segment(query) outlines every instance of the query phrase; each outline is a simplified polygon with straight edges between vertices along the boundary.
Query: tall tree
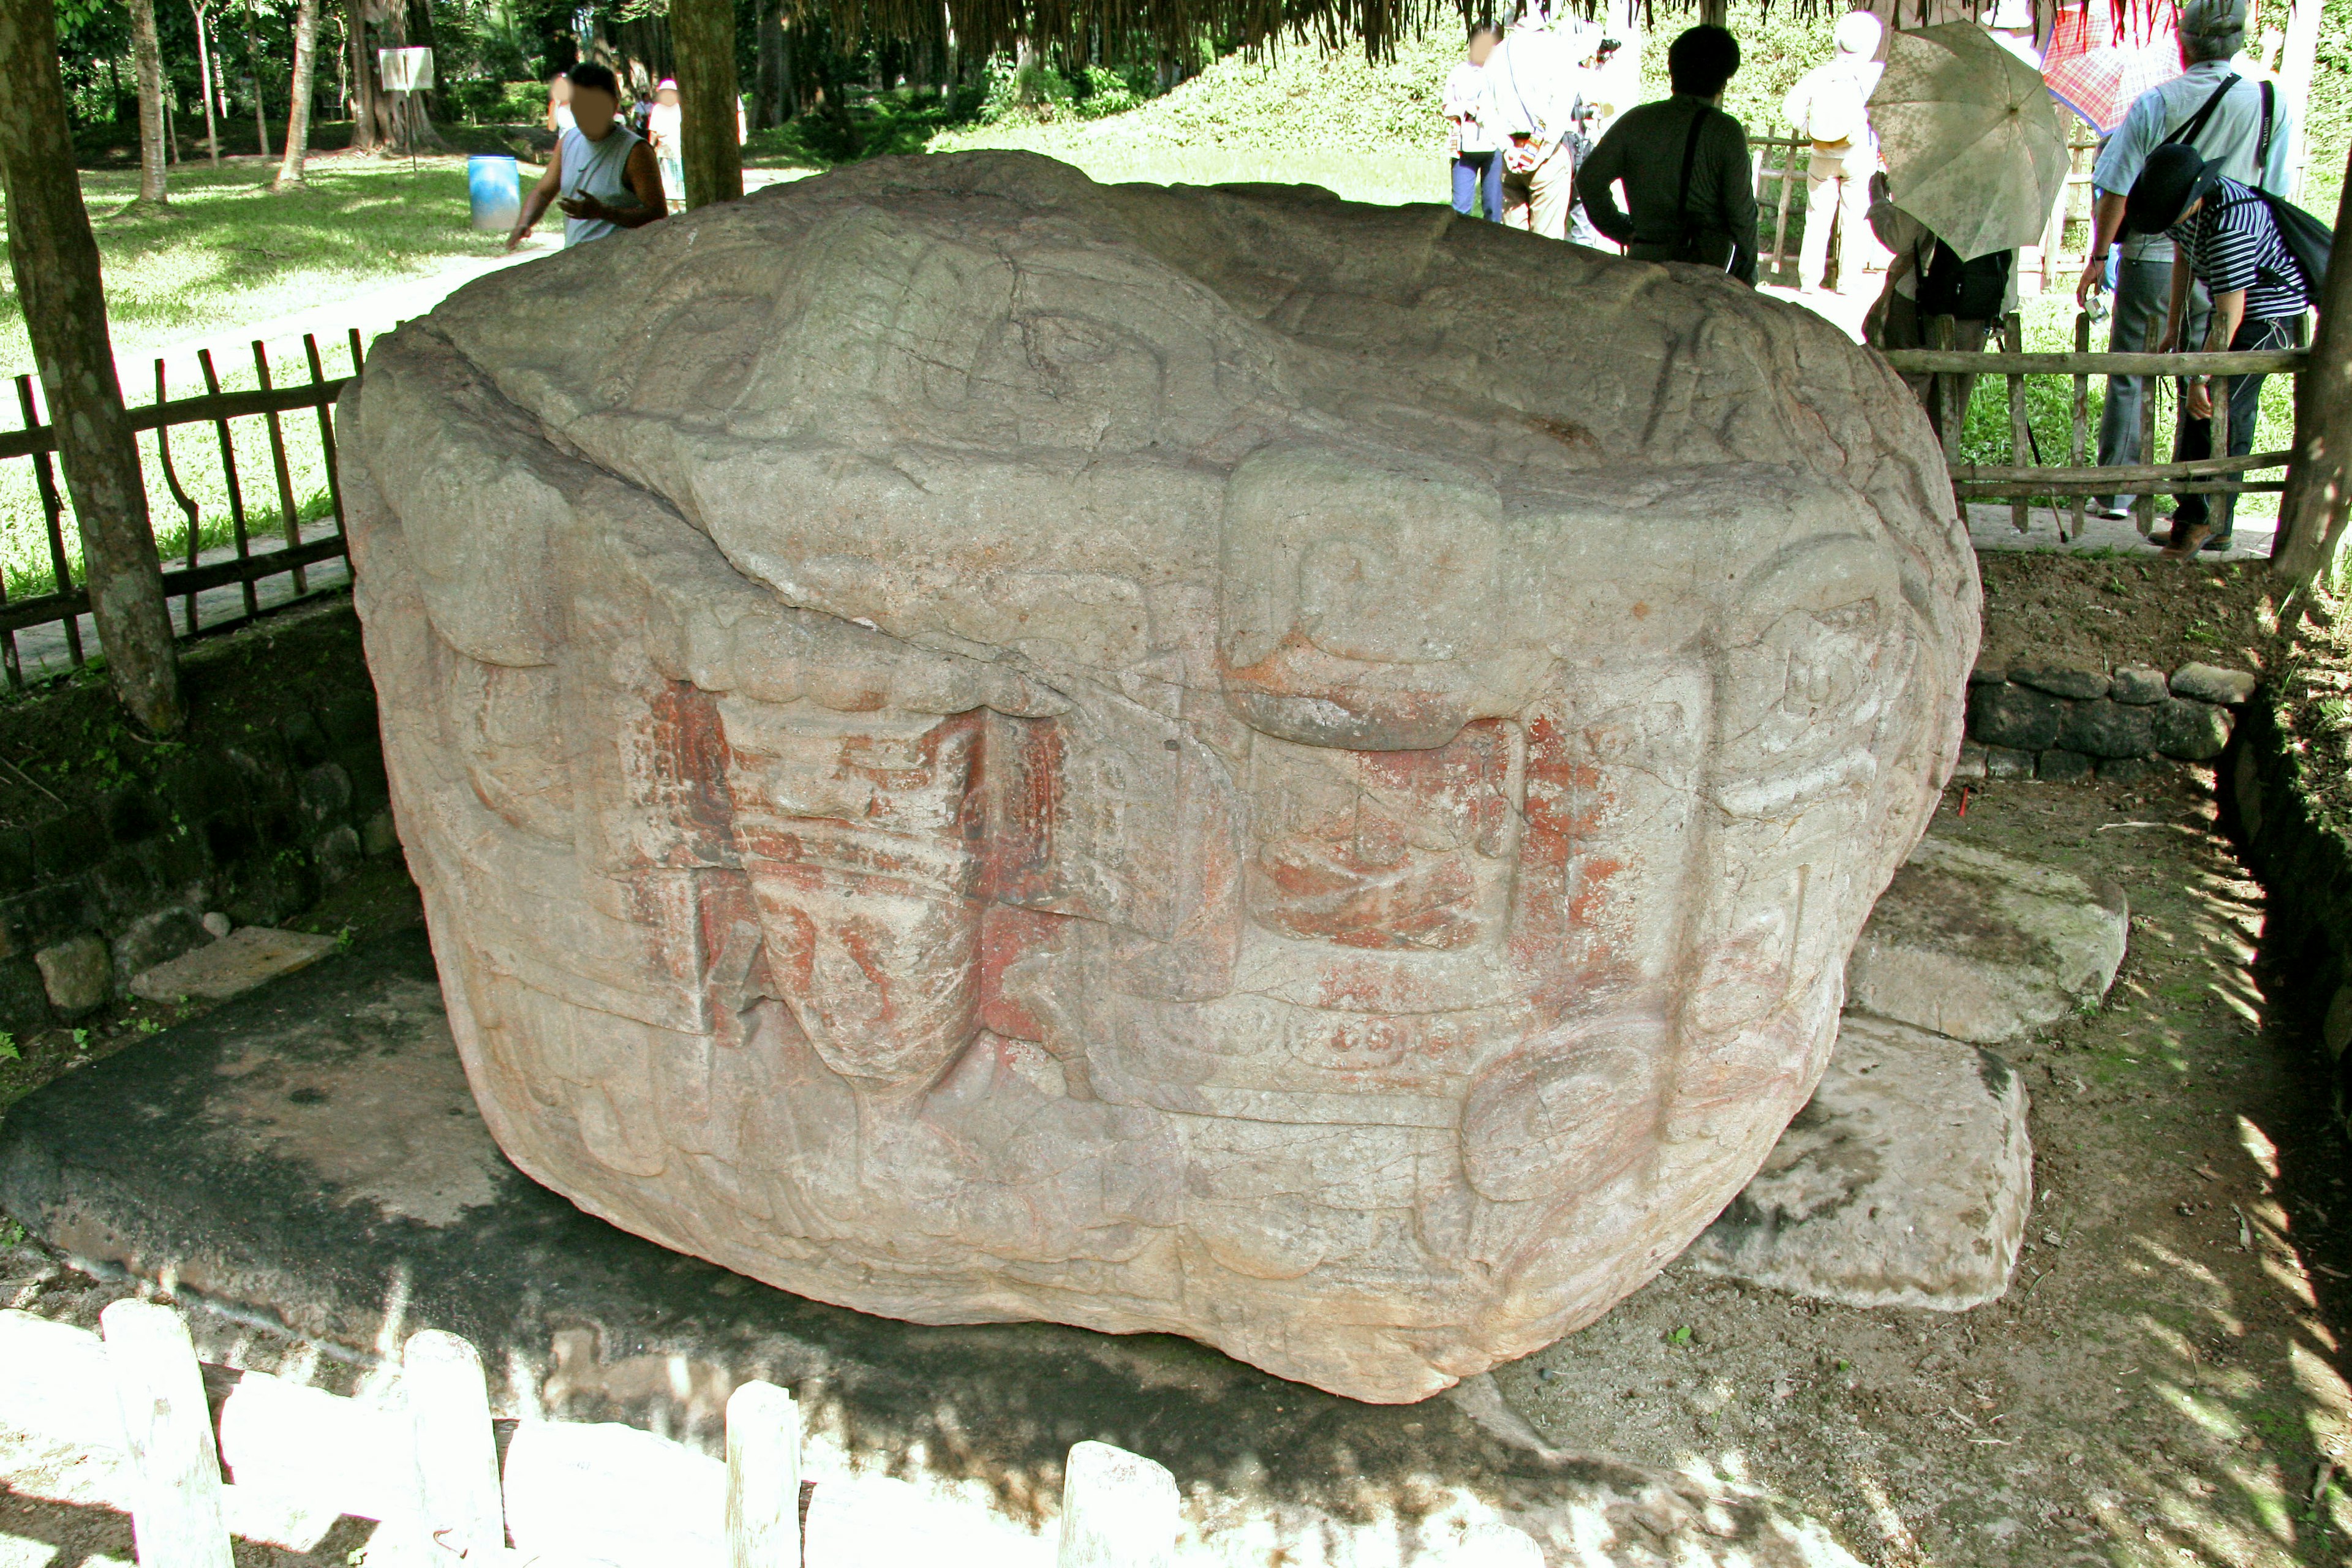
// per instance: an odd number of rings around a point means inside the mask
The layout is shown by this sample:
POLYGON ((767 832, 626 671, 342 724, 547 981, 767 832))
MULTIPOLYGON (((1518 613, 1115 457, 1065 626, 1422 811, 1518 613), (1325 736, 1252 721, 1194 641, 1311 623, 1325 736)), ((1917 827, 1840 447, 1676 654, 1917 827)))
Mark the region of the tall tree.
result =
POLYGON ((255 92, 255 110, 257 131, 260 155, 266 159, 271 151, 266 111, 266 94, 263 89, 264 77, 257 31, 253 0, 245 0, 245 34, 255 92))
MULTIPOLYGON (((2306 370, 2297 380, 2294 427, 2297 445, 2280 500, 2272 570, 2297 581, 2296 605, 2308 604, 2307 584, 2325 580, 2342 552, 2347 517, 2352 517, 2352 249, 2342 261, 2331 261, 2319 301, 2318 321, 2306 370)), ((2352 164, 2347 164, 2347 182, 2339 197, 2335 233, 2339 247, 2352 230, 2352 164)), ((2282 631, 2292 633, 2293 622, 2283 616, 2282 631)))
POLYGON ((79 187, 68 110, 59 68, 52 0, 0 0, 0 191, 5 191, 10 263, 36 359, 82 546, 86 585, 114 691, 137 721, 157 735, 176 731, 184 721, 171 626, 166 613, 136 440, 122 402, 110 338, 99 255, 79 187))
POLYGON ((295 21, 293 66, 284 154, 270 188, 275 193, 302 188, 311 109, 320 0, 299 0, 295 21))
POLYGON ((163 208, 168 204, 163 68, 153 0, 129 0, 134 60, 137 77, 141 143, 141 183, 138 205, 148 208, 163 208))
POLYGON ((353 128, 350 145, 353 151, 374 151, 385 141, 385 99, 377 78, 368 32, 371 6, 369 0, 344 0, 346 30, 349 40, 353 128))
POLYGON ((735 12, 730 0, 671 0, 670 28, 680 98, 683 170, 688 207, 740 198, 743 191, 738 124, 735 12))
POLYGON ((215 121, 215 71, 209 42, 209 7, 212 0, 189 0, 196 37, 201 92, 204 100, 207 144, 211 162, 216 168, 220 160, 218 129, 215 121))

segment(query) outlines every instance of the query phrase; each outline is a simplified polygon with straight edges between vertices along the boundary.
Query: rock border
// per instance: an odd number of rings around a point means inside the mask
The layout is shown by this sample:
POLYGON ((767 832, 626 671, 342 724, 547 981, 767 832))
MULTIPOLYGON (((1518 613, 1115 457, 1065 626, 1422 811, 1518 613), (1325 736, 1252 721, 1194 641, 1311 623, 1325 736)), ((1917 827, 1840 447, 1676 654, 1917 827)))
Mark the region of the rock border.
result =
POLYGON ((2003 668, 1980 666, 1970 674, 1966 731, 1955 779, 2032 779, 2047 782, 2135 782, 2177 762, 2213 762, 2228 749, 2241 710, 2259 689, 2256 676, 2193 661, 2168 675, 2147 667, 2120 666, 2111 671, 2022 660, 2003 668))

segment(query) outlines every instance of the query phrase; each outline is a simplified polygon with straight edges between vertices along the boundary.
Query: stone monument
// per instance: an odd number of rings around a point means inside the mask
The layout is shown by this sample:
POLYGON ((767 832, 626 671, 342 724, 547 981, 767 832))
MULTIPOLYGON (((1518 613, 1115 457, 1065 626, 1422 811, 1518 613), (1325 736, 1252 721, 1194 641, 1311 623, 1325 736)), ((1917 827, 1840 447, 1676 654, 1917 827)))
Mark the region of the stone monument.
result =
POLYGON ((487 1122, 520 1167, 613 1223, 807 1296, 924 1323, 1032 1319, 1190 1335, 1272 1372, 1370 1401, 1412 1401, 1580 1328, 1674 1258, 1755 1172, 1824 1067, 1855 932, 1926 822, 1956 751, 1979 624, 1974 567, 1928 428, 1897 378, 1824 321, 1697 269, 1634 264, 1420 208, 1349 205, 1315 189, 1105 187, 1045 158, 992 153, 877 160, 481 279, 382 342, 342 410, 352 546, 401 836, 425 900, 456 1037, 487 1122))

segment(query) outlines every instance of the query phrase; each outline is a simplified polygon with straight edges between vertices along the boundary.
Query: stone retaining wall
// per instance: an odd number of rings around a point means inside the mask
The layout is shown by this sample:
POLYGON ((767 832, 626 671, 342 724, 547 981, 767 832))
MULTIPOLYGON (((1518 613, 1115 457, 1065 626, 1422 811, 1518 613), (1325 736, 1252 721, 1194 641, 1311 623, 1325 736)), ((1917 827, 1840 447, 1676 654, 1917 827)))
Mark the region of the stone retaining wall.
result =
POLYGON ((2155 668, 2126 666, 2113 671, 2021 662, 2005 668, 1979 666, 1970 676, 1967 733, 1956 775, 1961 778, 2032 778, 2060 783, 2101 778, 2129 782, 2171 762, 2205 762, 2219 758, 2230 742, 2237 710, 2252 696, 2257 680, 2250 674, 2192 662, 2168 675, 2155 668))
POLYGON ((235 744, 192 745, 157 764, 149 778, 123 783, 89 804, 65 805, 26 826, 0 828, 0 1030, 18 1032, 69 1020, 101 1006, 138 973, 210 940, 205 921, 271 926, 313 905, 324 888, 346 878, 366 856, 396 850, 377 734, 374 696, 362 679, 358 689, 293 699, 273 725, 253 729, 235 744))
POLYGON ((2315 763, 2294 739, 2283 717, 2286 696, 2268 689, 2247 708, 2234 755, 2223 772, 2225 809, 2232 816, 2250 863, 2265 888, 2263 959, 2278 982, 2281 1003, 2321 1022, 2320 1033, 2333 1069, 2336 1115, 2343 1119, 2352 1104, 2352 838, 2316 805, 2304 774, 2315 763))

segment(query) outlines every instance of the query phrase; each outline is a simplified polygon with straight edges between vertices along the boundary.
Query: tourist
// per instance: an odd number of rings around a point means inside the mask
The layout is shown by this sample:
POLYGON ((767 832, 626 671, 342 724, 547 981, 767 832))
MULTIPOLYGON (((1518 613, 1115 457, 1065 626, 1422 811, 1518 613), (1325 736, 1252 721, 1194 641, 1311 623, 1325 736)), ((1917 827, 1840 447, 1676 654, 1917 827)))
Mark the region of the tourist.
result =
POLYGON ((559 71, 550 79, 548 105, 545 121, 546 128, 559 137, 574 128, 575 121, 572 103, 572 82, 564 72, 559 71))
POLYGON ((654 156, 643 139, 619 122, 619 85, 612 70, 598 64, 582 63, 569 69, 570 104, 575 125, 562 133, 542 175, 525 201, 505 247, 511 252, 527 237, 551 202, 565 214, 565 246, 569 247, 655 221, 667 213, 654 156))
MULTIPOLYGON (((2243 40, 2244 0, 2185 0, 2179 10, 2178 38, 2184 75, 2147 90, 2133 103, 2122 125, 2106 142, 2094 167, 2093 231, 2077 293, 2084 306, 2104 286, 2129 193, 2155 147, 2166 142, 2185 142, 2230 179, 2279 195, 2287 193, 2293 137, 2292 113, 2271 83, 2241 78, 2230 63, 2243 40)), ((2116 353, 2147 352, 2169 298, 2173 256, 2172 241, 2158 230, 2122 238, 2117 263, 2108 349, 2116 353)), ((2141 403, 2152 385, 2147 377, 2109 376, 2100 423, 2097 460, 2100 466, 2140 464, 2141 403)), ((2181 328, 2190 342, 2203 338, 2207 303, 2201 292, 2192 289, 2181 328)), ((2089 510, 2118 521, 2128 516, 2128 495, 2093 497, 2089 510)))
POLYGON ((664 78, 658 84, 647 121, 647 136, 654 153, 667 207, 672 212, 683 210, 684 192, 682 163, 681 115, 678 92, 675 79, 664 78))
MULTIPOLYGON (((2190 145, 2168 142, 2151 151, 2127 195, 2121 234, 2166 233, 2176 246, 2164 332, 2157 352, 2169 353, 2198 342, 2184 333, 2192 283, 2207 294, 2210 321, 2200 346, 2203 352, 2251 352, 2298 347, 2305 316, 2313 302, 2300 266, 2287 247, 2268 204, 2259 192, 2226 174, 2190 145)), ((2179 497, 2166 555, 2189 559, 2201 549, 2226 550, 2231 542, 2233 497, 2189 494, 2179 497)), ((2196 376, 2181 378, 2182 421, 2174 453, 2176 461, 2194 461, 2212 455, 2210 377, 2196 376)), ((2230 455, 2251 453, 2265 375, 2249 373, 2230 378, 2228 406, 2230 455)))
POLYGON ((1682 32, 1668 48, 1668 72, 1674 96, 1629 110, 1602 138, 1577 180, 1576 191, 1601 234, 1627 247, 1627 256, 1638 260, 1690 262, 1726 271, 1752 287, 1755 281, 1757 218, 1748 142, 1742 124, 1717 106, 1740 59, 1738 42, 1727 29, 1704 23, 1682 32), (1621 209, 1614 188, 1622 183, 1625 205, 1621 209))
POLYGON ((1867 257, 1868 183, 1875 154, 1866 106, 1884 68, 1874 60, 1884 33, 1879 18, 1865 10, 1842 16, 1834 30, 1834 58, 1802 76, 1784 99, 1783 116, 1811 142, 1799 269, 1801 293, 1818 293, 1824 286, 1833 229, 1839 239, 1838 293, 1852 294, 1861 287, 1867 257))
MULTIPOLYGON (((1924 321, 1939 315, 1954 319, 1953 349, 1980 352, 1993 322, 2003 319, 2015 303, 2016 251, 2003 250, 1966 261, 1916 217, 1893 205, 1887 174, 1871 176, 1866 222, 1881 245, 1894 254, 1879 297, 1864 317, 1864 341, 1885 352, 1925 348, 1924 321)), ((1938 376, 1907 373, 1903 378, 1922 403, 1939 442, 1948 446, 1953 434, 1944 429, 1944 410, 1936 392, 1938 376)), ((1976 383, 1973 374, 1956 377, 1951 405, 1964 416, 1976 383)))
POLYGON ((1548 0, 1526 0, 1526 5, 1493 54, 1486 68, 1496 98, 1506 138, 1502 149, 1504 222, 1549 238, 1565 239, 1574 182, 1575 158, 1568 139, 1572 130, 1573 84, 1565 43, 1551 25, 1548 0))
MULTIPOLYGON (((1581 167, 1602 135, 1614 122, 1621 108, 1607 64, 1621 47, 1620 41, 1607 37, 1605 27, 1596 23, 1571 23, 1572 89, 1571 129, 1569 142, 1577 167, 1581 167)), ((1600 249, 1606 242, 1589 217, 1580 201, 1571 199, 1567 234, 1571 243, 1600 249)))
POLYGON ((1452 200, 1454 212, 1467 217, 1476 211, 1488 221, 1501 221, 1503 170, 1499 152, 1499 107, 1486 67, 1500 37, 1499 29, 1491 23, 1478 23, 1470 28, 1465 59, 1448 75, 1441 107, 1448 124, 1452 155, 1452 200))

